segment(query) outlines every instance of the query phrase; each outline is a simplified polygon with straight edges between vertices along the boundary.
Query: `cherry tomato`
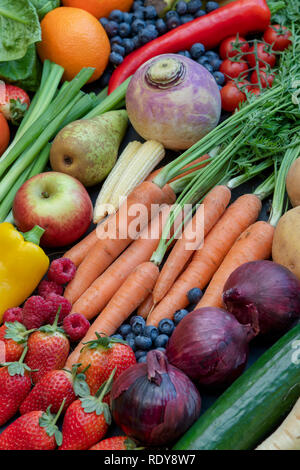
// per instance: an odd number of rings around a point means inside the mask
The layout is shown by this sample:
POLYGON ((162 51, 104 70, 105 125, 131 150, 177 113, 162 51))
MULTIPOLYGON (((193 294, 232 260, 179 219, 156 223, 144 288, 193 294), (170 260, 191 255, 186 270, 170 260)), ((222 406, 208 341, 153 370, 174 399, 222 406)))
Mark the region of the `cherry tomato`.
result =
POLYGON ((220 94, 221 92, 222 108, 223 110, 228 112, 232 112, 238 107, 240 103, 244 102, 246 99, 246 95, 241 90, 240 91, 235 83, 236 82, 230 81, 232 82, 229 82, 221 89, 220 94))
POLYGON ((242 37, 230 36, 223 41, 220 46, 219 52, 222 59, 224 60, 230 57, 234 57, 235 56, 241 52, 245 53, 248 52, 250 47, 246 40, 242 37))
POLYGON ((260 95, 261 91, 259 87, 256 87, 248 86, 247 89, 248 92, 254 95, 258 95, 256 96, 260 95))
MULTIPOLYGON (((271 46, 263 44, 264 43, 258 43, 257 46, 257 54, 259 62, 259 67, 262 68, 266 67, 266 63, 270 65, 271 68, 275 66, 276 61, 276 57, 271 51, 271 46)), ((254 51, 255 51, 255 47, 254 45, 250 48, 249 52, 252 52, 247 57, 248 62, 251 68, 255 67, 256 65, 256 57, 254 51)))
POLYGON ((0 113, 0 156, 3 154, 7 147, 9 143, 10 135, 10 130, 7 121, 2 113, 0 113))
MULTIPOLYGON (((272 87, 272 85, 274 81, 274 75, 266 72, 265 70, 261 69, 260 70, 259 74, 262 88, 272 87)), ((250 78, 251 83, 255 84, 259 84, 258 76, 256 71, 254 71, 251 76, 251 80, 250 78)))
POLYGON ((268 27, 268 28, 265 32, 263 37, 264 41, 271 45, 272 45, 273 50, 278 51, 282 51, 289 47, 291 43, 291 39, 290 39, 292 35, 290 31, 285 27, 280 25, 272 25, 268 27))
POLYGON ((229 59, 227 59, 222 62, 219 71, 224 74, 227 81, 234 78, 243 78, 247 76, 248 74, 248 66, 246 62, 244 61, 240 61, 236 62, 229 59))

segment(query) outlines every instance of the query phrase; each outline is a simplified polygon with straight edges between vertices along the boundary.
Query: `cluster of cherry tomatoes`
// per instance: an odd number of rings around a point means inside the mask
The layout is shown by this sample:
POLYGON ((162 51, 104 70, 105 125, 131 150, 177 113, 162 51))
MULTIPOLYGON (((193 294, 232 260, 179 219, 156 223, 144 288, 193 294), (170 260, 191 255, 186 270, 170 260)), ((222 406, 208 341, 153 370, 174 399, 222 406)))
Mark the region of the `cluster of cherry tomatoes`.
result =
POLYGON ((275 77, 272 70, 276 64, 277 55, 287 48, 291 43, 291 32, 283 26, 279 25, 271 25, 265 32, 262 40, 256 40, 249 42, 242 37, 230 37, 224 40, 220 46, 220 55, 223 60, 220 70, 224 75, 226 79, 226 85, 221 89, 222 107, 224 111, 233 112, 238 107, 241 102, 246 101, 247 97, 247 92, 252 94, 259 95, 264 88, 271 88, 275 77))

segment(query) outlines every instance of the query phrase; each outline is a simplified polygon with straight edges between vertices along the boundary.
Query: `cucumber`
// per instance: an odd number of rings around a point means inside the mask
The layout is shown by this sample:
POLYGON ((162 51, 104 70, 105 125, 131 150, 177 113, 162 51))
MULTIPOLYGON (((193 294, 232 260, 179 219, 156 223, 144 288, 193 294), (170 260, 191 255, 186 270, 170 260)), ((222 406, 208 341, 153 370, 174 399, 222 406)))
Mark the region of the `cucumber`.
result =
POLYGON ((300 366, 294 358, 295 354, 295 341, 300 340, 300 323, 280 339, 251 366, 243 375, 239 377, 183 436, 176 444, 174 450, 245 450, 254 448, 279 424, 295 403, 300 395, 300 366))

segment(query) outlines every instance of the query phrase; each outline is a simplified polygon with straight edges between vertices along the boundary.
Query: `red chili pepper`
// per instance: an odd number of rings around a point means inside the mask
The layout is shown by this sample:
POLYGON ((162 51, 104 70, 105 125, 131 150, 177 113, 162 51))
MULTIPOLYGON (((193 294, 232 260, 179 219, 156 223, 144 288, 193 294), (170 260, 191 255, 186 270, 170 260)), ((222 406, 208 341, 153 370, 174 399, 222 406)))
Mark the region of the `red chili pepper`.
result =
POLYGON ((215 47, 228 36, 236 35, 238 33, 243 36, 253 32, 265 31, 270 23, 271 13, 265 0, 236 0, 202 17, 198 18, 175 29, 152 41, 133 52, 126 57, 121 65, 116 68, 110 80, 108 94, 114 90, 139 68, 145 62, 158 55, 168 53, 176 53, 181 50, 190 49, 194 43, 199 42, 203 44, 207 49, 211 49, 215 47))

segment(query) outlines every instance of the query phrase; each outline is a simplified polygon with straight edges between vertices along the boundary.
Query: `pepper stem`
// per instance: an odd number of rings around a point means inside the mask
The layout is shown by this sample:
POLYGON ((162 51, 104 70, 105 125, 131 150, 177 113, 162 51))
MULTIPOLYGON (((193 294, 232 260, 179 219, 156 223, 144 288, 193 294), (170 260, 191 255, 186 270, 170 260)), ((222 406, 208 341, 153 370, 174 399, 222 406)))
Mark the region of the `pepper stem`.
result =
POLYGON ((25 233, 21 232, 25 241, 33 243, 37 245, 41 244, 40 243, 40 240, 45 231, 43 228, 37 225, 33 228, 33 229, 25 233))

